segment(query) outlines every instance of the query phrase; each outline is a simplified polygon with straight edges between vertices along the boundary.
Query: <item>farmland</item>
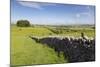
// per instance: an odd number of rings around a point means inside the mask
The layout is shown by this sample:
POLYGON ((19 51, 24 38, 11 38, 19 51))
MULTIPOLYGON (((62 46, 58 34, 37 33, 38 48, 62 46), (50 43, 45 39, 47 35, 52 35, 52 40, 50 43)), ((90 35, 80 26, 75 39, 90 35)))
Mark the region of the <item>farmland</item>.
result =
POLYGON ((54 50, 45 45, 41 45, 40 43, 37 43, 33 40, 28 37, 31 36, 36 36, 40 37, 47 36, 58 36, 56 35, 63 36, 67 36, 71 37, 72 36, 76 37, 80 37, 80 33, 82 32, 86 33, 84 34, 90 38, 93 37, 95 37, 95 28, 94 30, 93 26, 89 25, 89 26, 84 25, 80 26, 50 26, 44 25, 46 26, 42 25, 36 25, 29 27, 18 27, 14 25, 11 25, 11 65, 25 65, 40 64, 48 64, 61 63, 65 63, 65 62, 67 63, 68 61, 65 61, 63 56, 61 53, 61 57, 58 57, 54 50))

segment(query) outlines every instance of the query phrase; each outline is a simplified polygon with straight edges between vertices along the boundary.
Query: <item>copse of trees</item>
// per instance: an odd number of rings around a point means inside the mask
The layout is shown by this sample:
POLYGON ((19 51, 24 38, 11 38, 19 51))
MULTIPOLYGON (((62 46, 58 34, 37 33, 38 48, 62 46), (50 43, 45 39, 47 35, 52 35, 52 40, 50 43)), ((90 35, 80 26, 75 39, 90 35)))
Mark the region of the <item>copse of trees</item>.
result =
POLYGON ((18 20, 16 25, 19 27, 29 27, 30 26, 30 22, 27 20, 18 20))

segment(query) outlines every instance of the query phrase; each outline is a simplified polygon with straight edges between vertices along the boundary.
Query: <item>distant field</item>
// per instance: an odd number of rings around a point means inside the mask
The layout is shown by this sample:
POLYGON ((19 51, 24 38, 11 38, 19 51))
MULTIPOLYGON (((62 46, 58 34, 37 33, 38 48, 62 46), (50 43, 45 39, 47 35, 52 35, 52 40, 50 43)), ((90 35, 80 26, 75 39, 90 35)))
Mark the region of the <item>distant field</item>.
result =
POLYGON ((49 48, 46 46, 41 45, 38 43, 37 43, 33 40, 28 37, 31 36, 41 36, 39 37, 46 36, 52 36, 56 35, 65 36, 69 36, 80 37, 80 33, 83 32, 84 32, 86 36, 91 37, 95 37, 95 30, 92 28, 88 26, 84 27, 80 26, 82 27, 59 27, 45 26, 41 26, 25 27, 17 27, 13 25, 11 25, 11 65, 25 65, 40 64, 44 64, 59 63, 63 63, 67 62, 65 61, 63 56, 62 56, 59 58, 56 53, 55 53, 53 49, 49 48))

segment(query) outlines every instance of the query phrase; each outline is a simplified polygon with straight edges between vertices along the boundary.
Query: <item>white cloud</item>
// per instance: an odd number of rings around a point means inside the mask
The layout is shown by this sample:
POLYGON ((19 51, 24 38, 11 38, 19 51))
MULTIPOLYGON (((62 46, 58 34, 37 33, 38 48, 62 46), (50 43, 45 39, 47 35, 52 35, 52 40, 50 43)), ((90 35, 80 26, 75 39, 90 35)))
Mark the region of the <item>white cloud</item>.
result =
MULTIPOLYGON (((90 6, 86 6, 83 10, 87 10, 83 12, 81 12, 76 14, 76 17, 79 18, 83 16, 90 17, 91 15, 91 7, 90 6)), ((80 5, 79 7, 81 8, 80 5)))
POLYGON ((78 19, 81 15, 80 14, 76 14, 76 16, 78 19))
POLYGON ((79 18, 83 16, 90 17, 91 16, 90 12, 83 12, 82 13, 78 13, 77 12, 76 17, 79 18))
POLYGON ((43 6, 55 6, 56 4, 47 3, 41 2, 28 1, 17 0, 19 4, 21 4, 23 6, 34 8, 39 9, 43 9, 43 6))
POLYGON ((42 7, 37 3, 28 2, 22 1, 17 2, 23 6, 34 8, 38 9, 42 9, 42 7))

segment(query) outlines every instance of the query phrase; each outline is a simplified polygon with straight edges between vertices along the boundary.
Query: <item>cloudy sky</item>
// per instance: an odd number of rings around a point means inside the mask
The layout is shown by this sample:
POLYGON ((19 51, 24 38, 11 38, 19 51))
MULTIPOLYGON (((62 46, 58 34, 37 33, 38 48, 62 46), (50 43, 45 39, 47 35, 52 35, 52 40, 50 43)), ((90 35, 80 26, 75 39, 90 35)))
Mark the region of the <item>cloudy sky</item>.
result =
POLYGON ((16 23, 17 20, 24 19, 22 20, 26 19, 28 20, 33 24, 39 24, 54 25, 60 25, 75 24, 94 24, 95 22, 95 6, 85 5, 79 5, 67 4, 47 3, 40 2, 36 2, 30 1, 32 2, 25 1, 15 0, 11 0, 11 23, 16 23))

